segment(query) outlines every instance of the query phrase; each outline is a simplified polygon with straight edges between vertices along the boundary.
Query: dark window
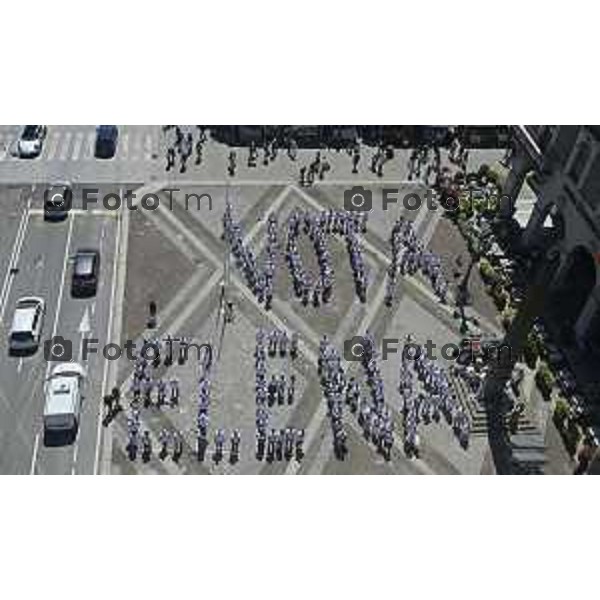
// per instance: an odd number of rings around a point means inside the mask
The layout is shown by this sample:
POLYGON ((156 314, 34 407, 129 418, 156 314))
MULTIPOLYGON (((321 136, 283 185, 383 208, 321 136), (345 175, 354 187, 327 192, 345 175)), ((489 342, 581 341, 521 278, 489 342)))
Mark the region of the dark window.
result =
POLYGON ((24 129, 22 136, 22 140, 29 141, 37 139, 38 135, 37 134, 37 126, 29 125, 27 125, 24 129))

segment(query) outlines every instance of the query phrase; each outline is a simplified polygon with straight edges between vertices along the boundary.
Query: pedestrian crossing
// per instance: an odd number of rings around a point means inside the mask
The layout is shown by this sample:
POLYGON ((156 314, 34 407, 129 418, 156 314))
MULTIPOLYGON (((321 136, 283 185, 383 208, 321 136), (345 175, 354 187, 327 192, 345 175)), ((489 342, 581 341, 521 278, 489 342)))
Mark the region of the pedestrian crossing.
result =
MULTIPOLYGON (((94 130, 88 131, 54 130, 50 128, 44 141, 41 156, 34 160, 66 162, 73 162, 101 160, 94 156, 96 134, 94 130)), ((156 140, 152 133, 147 130, 136 132, 121 132, 119 136, 116 153, 112 160, 122 162, 140 162, 152 160, 156 153, 156 140)), ((16 153, 20 131, 0 131, 0 161, 20 160, 16 153)))

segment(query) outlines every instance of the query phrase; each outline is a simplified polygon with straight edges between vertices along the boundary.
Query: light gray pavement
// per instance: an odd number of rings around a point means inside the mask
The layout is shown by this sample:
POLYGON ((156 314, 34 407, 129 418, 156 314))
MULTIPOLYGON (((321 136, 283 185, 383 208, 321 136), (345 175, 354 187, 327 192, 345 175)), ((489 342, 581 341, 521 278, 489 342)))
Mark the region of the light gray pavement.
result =
MULTIPOLYGON (((359 305, 349 288, 351 277, 343 243, 333 243, 331 249, 336 266, 335 303, 318 311, 300 306, 290 295, 290 282, 284 262, 280 259, 275 283, 276 293, 273 310, 267 314, 257 304, 233 268, 229 293, 236 307, 236 321, 226 329, 222 341, 217 327, 219 286, 223 276, 225 249, 220 238, 222 212, 226 196, 232 201, 236 218, 242 221, 246 235, 258 252, 263 245, 266 215, 273 210, 282 225, 293 207, 318 209, 341 206, 343 187, 325 184, 309 189, 268 185, 214 186, 187 186, 182 192, 209 190, 213 201, 213 210, 185 211, 179 201, 172 212, 165 209, 138 214, 129 236, 153 256, 154 269, 162 273, 162 264, 188 269, 193 261, 202 275, 191 285, 165 273, 165 283, 175 282, 169 292, 148 277, 143 283, 137 275, 143 271, 144 253, 138 250, 136 262, 129 262, 127 296, 148 285, 148 299, 162 292, 159 308, 160 333, 190 336, 199 341, 211 341, 220 351, 220 359, 215 367, 211 414, 211 431, 220 426, 229 431, 236 426, 242 433, 242 458, 238 464, 197 462, 194 456, 195 436, 195 388, 198 372, 194 365, 176 366, 158 371, 157 376, 182 380, 182 405, 176 409, 149 409, 143 412, 143 421, 156 442, 160 428, 182 431, 186 440, 186 451, 180 464, 156 458, 146 464, 127 460, 125 453, 126 437, 125 414, 112 424, 112 473, 318 473, 322 472, 387 473, 480 473, 486 446, 484 438, 475 441, 467 453, 459 447, 447 425, 431 426, 423 433, 424 449, 422 460, 408 460, 398 447, 391 462, 386 464, 360 437, 356 422, 347 414, 351 437, 350 459, 342 463, 332 458, 330 434, 315 369, 319 337, 326 332, 341 350, 345 338, 371 328, 377 337, 384 335, 402 338, 410 331, 424 341, 429 336, 441 345, 459 339, 458 325, 448 308, 441 308, 424 282, 411 278, 404 281, 391 314, 382 304, 383 275, 389 260, 388 237, 394 218, 379 208, 373 211, 369 231, 364 240, 365 258, 372 274, 368 305, 359 305), (254 376, 252 355, 256 331, 261 327, 277 327, 299 332, 303 341, 302 358, 293 363, 276 359, 269 372, 296 374, 298 399, 295 406, 276 407, 272 412, 273 426, 306 428, 307 454, 303 463, 259 463, 254 457, 254 376), (162 244, 156 240, 160 231, 164 237, 162 244), (154 242, 143 247, 145 237, 154 242)), ((412 216, 417 230, 426 243, 434 234, 441 214, 424 209, 412 216)), ((397 359, 382 363, 387 397, 399 423, 396 393, 397 359)), ((140 307, 128 307, 125 329, 133 338, 141 336, 139 311, 146 315, 147 299, 140 307)), ((131 365, 121 364, 123 391, 127 390, 131 365)), ((417 184, 405 184, 406 189, 416 189, 417 184)), ((305 253, 307 264, 314 259, 305 253)))

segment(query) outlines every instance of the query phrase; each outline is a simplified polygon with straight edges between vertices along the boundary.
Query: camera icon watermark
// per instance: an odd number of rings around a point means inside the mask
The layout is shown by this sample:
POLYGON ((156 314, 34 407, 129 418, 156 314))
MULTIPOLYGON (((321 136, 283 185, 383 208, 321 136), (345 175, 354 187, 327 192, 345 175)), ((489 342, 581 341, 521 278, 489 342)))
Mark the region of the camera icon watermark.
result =
POLYGON ((49 215, 64 215, 70 211, 72 207, 72 191, 69 185, 65 184, 55 184, 45 189, 43 194, 44 208, 44 212, 49 215))
POLYGON ((344 208, 346 211, 357 212, 364 212, 372 210, 372 192, 361 186, 355 186, 350 189, 344 191, 344 208))
POLYGON ((45 341, 43 349, 44 355, 44 359, 48 362, 68 361, 72 360, 73 350, 71 341, 64 338, 59 335, 51 338, 45 341))
POLYGON ((344 341, 343 354, 346 361, 353 362, 359 362, 363 361, 372 354, 373 349, 371 343, 367 338, 360 336, 353 336, 351 339, 344 341))

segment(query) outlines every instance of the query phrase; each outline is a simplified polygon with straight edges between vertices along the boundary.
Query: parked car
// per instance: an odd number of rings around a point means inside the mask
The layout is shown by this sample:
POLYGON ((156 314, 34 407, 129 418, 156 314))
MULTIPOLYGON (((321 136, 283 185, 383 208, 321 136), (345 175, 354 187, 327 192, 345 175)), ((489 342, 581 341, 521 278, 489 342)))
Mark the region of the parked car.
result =
POLYGON ((23 130, 17 144, 17 149, 19 157, 24 158, 33 158, 39 156, 42 150, 43 142, 45 138, 47 130, 45 126, 39 125, 26 125, 23 130))
POLYGON ((71 291, 72 297, 87 297, 96 295, 100 269, 100 255, 97 250, 89 249, 81 249, 75 254, 72 273, 71 291))
POLYGON ((9 353, 13 354, 28 353, 34 353, 39 346, 43 326, 45 311, 45 302, 41 297, 22 297, 17 303, 9 335, 9 353))

